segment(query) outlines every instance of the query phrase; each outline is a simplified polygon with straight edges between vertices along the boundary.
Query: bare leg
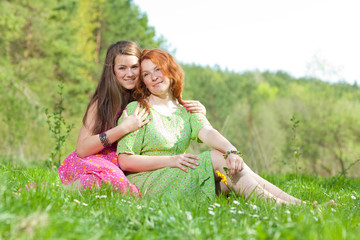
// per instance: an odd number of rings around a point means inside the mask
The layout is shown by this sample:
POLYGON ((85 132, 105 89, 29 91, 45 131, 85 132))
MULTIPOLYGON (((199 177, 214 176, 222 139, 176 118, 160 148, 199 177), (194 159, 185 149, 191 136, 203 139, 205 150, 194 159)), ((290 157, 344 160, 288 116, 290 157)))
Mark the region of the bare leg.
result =
POLYGON ((244 163, 244 169, 246 169, 255 180, 266 190, 275 196, 285 201, 292 203, 299 203, 297 204, 305 203, 305 202, 290 195, 285 192, 271 183, 261 177, 255 173, 244 163))
MULTIPOLYGON (((277 205, 284 204, 293 204, 294 202, 287 201, 280 198, 271 193, 262 186, 254 177, 249 168, 245 168, 244 170, 239 173, 233 175, 228 181, 228 186, 233 189, 234 189, 237 194, 242 195, 246 199, 256 197, 265 200, 273 200, 277 205)), ((218 151, 214 150, 210 152, 212 161, 213 167, 214 172, 219 170, 222 174, 226 174, 222 168, 227 166, 222 154, 218 151)), ((215 176, 215 180, 219 180, 217 176, 215 176)))

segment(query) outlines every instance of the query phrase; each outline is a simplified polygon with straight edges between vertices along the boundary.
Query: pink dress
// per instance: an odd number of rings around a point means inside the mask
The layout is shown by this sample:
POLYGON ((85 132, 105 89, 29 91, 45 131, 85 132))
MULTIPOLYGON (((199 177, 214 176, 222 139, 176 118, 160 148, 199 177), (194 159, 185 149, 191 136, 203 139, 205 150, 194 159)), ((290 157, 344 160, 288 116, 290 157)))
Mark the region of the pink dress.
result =
POLYGON ((100 186, 105 183, 110 184, 115 190, 125 194, 127 191, 136 195, 140 195, 138 187, 130 183, 121 169, 117 161, 116 144, 112 146, 104 149, 97 154, 88 156, 83 158, 78 158, 76 150, 67 157, 62 163, 58 170, 61 181, 65 186, 79 179, 84 189, 90 189, 96 186, 100 186))

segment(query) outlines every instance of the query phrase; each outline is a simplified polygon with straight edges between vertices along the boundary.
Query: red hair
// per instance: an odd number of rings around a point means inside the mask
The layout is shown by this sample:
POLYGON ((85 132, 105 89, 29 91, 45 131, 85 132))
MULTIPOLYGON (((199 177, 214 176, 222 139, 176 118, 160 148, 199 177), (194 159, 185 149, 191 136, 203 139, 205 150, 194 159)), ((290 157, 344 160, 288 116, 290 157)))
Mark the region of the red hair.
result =
MULTIPOLYGON (((152 50, 145 49, 142 53, 139 60, 141 66, 142 61, 147 59, 160 68, 162 73, 168 78, 170 79, 170 88, 173 94, 173 96, 177 99, 180 104, 182 104, 182 93, 184 82, 185 73, 181 67, 171 55, 165 51, 158 49, 150 49, 152 50)), ((136 85, 133 95, 135 99, 146 106, 149 106, 145 101, 146 98, 151 95, 150 91, 146 87, 143 81, 142 71, 140 68, 140 73, 139 80, 136 85)))

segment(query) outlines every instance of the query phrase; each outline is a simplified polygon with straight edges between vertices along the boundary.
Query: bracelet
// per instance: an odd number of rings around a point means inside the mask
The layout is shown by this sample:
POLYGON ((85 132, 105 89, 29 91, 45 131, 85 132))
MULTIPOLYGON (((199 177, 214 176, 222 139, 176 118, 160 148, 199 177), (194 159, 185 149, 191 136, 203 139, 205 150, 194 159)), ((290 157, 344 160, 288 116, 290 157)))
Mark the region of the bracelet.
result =
POLYGON ((99 138, 102 144, 105 148, 110 147, 111 145, 108 140, 107 136, 105 132, 103 132, 99 134, 99 138))
POLYGON ((226 154, 223 155, 224 159, 227 159, 228 155, 233 154, 231 153, 235 154, 240 155, 238 156, 242 157, 242 153, 240 151, 234 150, 230 150, 232 151, 227 151, 226 154))

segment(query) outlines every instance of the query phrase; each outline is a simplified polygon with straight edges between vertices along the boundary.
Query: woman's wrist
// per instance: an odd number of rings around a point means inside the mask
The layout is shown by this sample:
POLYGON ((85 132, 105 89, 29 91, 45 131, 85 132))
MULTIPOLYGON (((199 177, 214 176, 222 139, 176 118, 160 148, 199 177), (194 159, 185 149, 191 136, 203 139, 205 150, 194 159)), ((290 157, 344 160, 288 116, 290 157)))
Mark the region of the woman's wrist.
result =
POLYGON ((223 155, 224 159, 228 159, 226 158, 231 154, 235 154, 241 157, 242 157, 242 153, 240 151, 236 150, 229 150, 224 154, 223 155))

